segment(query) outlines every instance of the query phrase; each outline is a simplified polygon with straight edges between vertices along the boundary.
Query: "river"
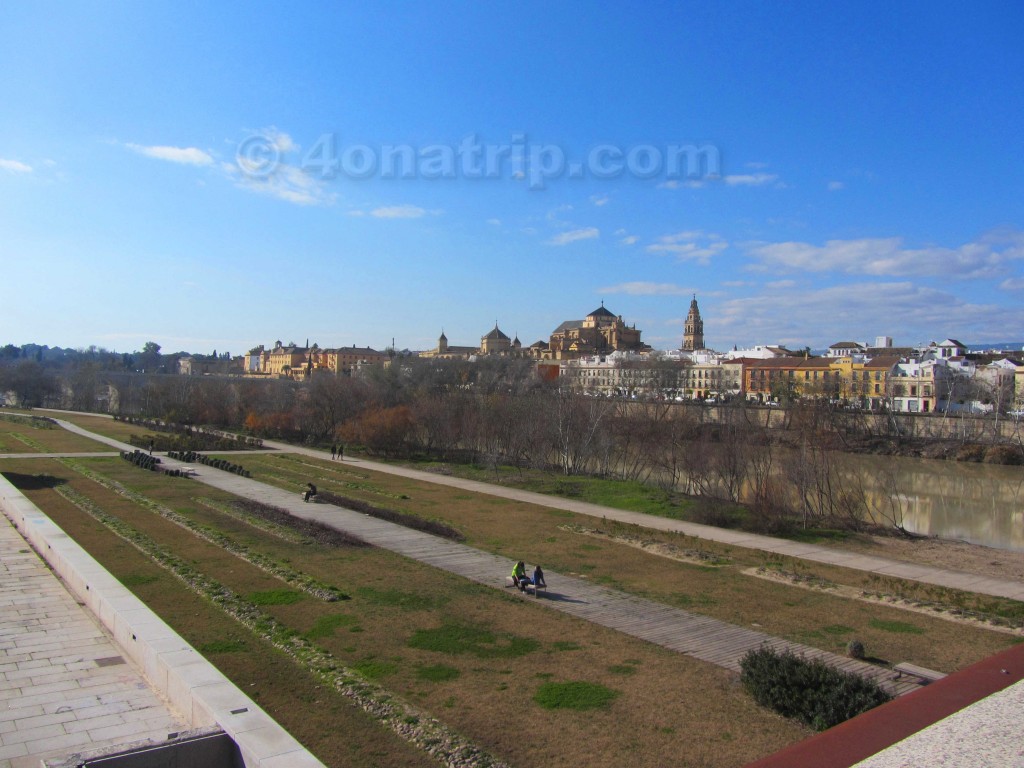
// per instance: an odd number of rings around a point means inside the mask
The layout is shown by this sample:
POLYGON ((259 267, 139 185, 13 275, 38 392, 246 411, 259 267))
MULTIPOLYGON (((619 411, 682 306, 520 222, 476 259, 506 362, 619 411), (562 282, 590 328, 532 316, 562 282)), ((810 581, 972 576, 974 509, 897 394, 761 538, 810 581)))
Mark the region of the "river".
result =
POLYGON ((1012 551, 1024 551, 1024 467, 981 464, 901 457, 846 454, 843 458, 848 467, 860 477, 870 502, 901 511, 905 529, 913 532, 948 539, 954 539, 1012 551))

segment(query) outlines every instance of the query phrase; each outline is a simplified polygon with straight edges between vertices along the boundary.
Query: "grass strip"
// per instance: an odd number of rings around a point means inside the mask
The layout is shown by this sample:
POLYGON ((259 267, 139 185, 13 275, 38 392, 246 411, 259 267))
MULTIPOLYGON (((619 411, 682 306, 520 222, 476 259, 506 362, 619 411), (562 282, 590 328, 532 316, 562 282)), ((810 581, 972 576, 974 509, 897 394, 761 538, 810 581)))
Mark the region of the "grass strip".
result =
POLYGON ((314 543, 334 547, 349 547, 364 548, 373 546, 357 536, 317 522, 303 519, 295 516, 282 508, 247 499, 240 499, 225 503, 193 496, 192 501, 213 510, 256 528, 264 532, 293 543, 305 545, 314 543))
POLYGON ((200 524, 130 489, 118 482, 103 476, 71 460, 57 459, 61 464, 142 507, 156 513, 165 519, 188 530, 197 536, 225 550, 256 567, 325 602, 332 602, 349 599, 348 595, 335 587, 319 581, 252 550, 215 529, 200 524))
POLYGON ((220 608, 252 632, 292 658, 304 669, 333 687, 351 701, 401 737, 445 764, 465 768, 508 768, 489 754, 423 711, 397 698, 389 691, 373 683, 357 672, 340 664, 334 657, 220 583, 208 577, 125 522, 103 511, 88 497, 65 485, 53 488, 57 493, 174 575, 188 587, 220 608))
POLYGON ((440 521, 427 519, 411 514, 379 507, 359 499, 343 496, 327 491, 318 491, 317 497, 319 501, 366 514, 372 517, 458 542, 465 541, 465 536, 458 530, 440 521))
MULTIPOLYGON (((350 490, 363 492, 379 496, 401 500, 406 500, 410 498, 407 494, 395 493, 382 490, 369 483, 364 483, 342 480, 322 476, 317 479, 331 482, 350 490)), ((356 477, 363 480, 369 479, 367 475, 333 468, 308 462, 289 454, 280 453, 274 455, 272 459, 285 461, 322 472, 329 472, 333 474, 342 474, 356 477)))

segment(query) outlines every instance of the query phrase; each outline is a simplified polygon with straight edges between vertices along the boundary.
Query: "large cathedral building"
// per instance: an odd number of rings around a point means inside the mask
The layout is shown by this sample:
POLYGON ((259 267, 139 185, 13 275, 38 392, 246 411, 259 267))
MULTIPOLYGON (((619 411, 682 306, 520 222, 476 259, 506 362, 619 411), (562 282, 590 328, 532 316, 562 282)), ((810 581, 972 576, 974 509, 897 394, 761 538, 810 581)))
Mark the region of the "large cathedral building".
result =
POLYGON ((574 320, 566 321, 559 325, 551 335, 546 356, 555 359, 568 359, 591 355, 605 354, 617 351, 627 351, 640 352, 649 351, 650 347, 641 342, 641 331, 626 325, 621 316, 617 316, 607 309, 602 305, 589 314, 582 320, 574 320))
POLYGON ((438 345, 435 349, 419 352, 419 357, 441 359, 468 359, 472 357, 485 356, 521 357, 525 354, 522 349, 522 345, 518 337, 511 339, 499 328, 496 321, 493 329, 481 337, 480 347, 458 346, 449 345, 448 340, 443 330, 438 341, 438 345))

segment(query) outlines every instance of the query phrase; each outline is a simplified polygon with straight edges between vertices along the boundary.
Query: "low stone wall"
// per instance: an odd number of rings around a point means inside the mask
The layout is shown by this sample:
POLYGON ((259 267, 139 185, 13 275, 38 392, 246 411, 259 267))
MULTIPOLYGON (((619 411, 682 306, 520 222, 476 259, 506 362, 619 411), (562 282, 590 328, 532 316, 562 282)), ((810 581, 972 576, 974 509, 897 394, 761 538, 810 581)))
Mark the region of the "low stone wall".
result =
POLYGON ((157 691, 196 728, 219 726, 230 736, 238 747, 247 768, 322 768, 322 764, 266 713, 107 571, 4 477, 0 474, 0 508, 39 554, 60 577, 71 594, 87 606, 112 636, 116 644, 157 691))

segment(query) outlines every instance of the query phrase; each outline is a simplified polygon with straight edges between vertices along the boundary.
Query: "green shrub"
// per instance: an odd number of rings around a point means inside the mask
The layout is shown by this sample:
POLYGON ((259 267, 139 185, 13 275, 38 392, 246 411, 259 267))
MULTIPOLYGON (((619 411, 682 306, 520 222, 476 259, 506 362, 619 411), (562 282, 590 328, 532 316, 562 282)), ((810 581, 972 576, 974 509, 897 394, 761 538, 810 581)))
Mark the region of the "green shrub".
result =
POLYGON ((891 696, 873 682, 854 674, 835 669, 817 659, 807 660, 789 651, 780 653, 766 646, 747 653, 741 661, 741 680, 745 688, 760 705, 770 708, 784 716, 797 719, 819 731, 829 728, 890 700, 891 696))
POLYGON ((865 655, 865 649, 863 644, 860 640, 852 639, 847 644, 846 648, 847 656, 854 659, 864 659, 865 655))

